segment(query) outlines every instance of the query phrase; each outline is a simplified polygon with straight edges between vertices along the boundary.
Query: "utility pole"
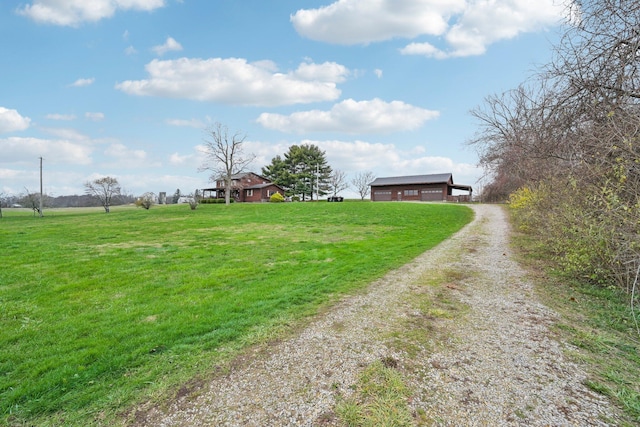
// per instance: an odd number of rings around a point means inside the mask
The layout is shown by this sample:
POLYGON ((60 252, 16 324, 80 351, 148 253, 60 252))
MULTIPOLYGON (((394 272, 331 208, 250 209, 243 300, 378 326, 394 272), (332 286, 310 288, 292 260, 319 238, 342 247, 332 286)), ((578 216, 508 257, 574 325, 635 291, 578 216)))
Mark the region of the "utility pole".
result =
POLYGON ((39 213, 40 217, 43 217, 43 187, 42 168, 43 158, 39 156, 40 162, 40 188, 39 209, 39 213))
POLYGON ((316 201, 319 201, 319 164, 317 164, 316 167, 316 201))

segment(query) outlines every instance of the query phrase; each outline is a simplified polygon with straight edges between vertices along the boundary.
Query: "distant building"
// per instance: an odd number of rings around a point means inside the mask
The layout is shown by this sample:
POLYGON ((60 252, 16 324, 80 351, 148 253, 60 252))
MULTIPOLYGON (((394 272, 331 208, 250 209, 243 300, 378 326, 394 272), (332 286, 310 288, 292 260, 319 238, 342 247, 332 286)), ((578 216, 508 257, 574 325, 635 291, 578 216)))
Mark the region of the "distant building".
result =
POLYGON ((443 201, 468 202, 472 200, 472 186, 466 185, 454 184, 452 174, 451 173, 377 178, 371 183, 371 201, 443 201), (453 190, 458 190, 465 191, 469 194, 463 195, 453 195, 453 190))
MULTIPOLYGON (((231 198, 237 202, 264 202, 269 201, 270 197, 275 193, 279 193, 283 196, 286 194, 283 188, 264 177, 249 171, 248 173, 237 174, 232 176, 232 181, 231 198)), ((225 179, 221 177, 216 180, 216 187, 202 189, 202 198, 225 198, 225 179)))

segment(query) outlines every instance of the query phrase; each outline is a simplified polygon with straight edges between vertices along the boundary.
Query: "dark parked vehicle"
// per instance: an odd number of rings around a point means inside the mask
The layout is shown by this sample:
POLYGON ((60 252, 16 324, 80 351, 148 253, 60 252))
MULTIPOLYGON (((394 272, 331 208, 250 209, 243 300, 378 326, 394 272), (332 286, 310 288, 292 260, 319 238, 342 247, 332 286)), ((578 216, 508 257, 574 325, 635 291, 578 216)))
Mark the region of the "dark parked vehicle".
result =
POLYGON ((343 202, 343 197, 335 196, 331 196, 326 200, 329 202, 343 202))

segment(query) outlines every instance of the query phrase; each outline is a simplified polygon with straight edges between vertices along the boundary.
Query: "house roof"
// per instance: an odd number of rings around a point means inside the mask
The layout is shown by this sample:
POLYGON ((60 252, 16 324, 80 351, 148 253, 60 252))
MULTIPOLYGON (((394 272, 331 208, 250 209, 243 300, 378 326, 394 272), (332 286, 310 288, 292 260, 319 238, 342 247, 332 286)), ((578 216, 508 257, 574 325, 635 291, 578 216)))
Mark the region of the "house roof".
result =
POLYGON ((453 182, 451 173, 445 173, 441 174, 418 175, 410 176, 386 177, 377 178, 369 185, 374 186, 402 185, 413 184, 432 184, 453 182))
POLYGON ((399 185, 410 185, 433 184, 441 184, 446 183, 452 188, 460 190, 472 191, 472 187, 468 185, 453 184, 453 178, 451 173, 442 173, 440 174, 414 175, 412 176, 385 177, 377 178, 369 185, 372 187, 399 185))
MULTIPOLYGON (((232 175, 232 180, 240 180, 244 177, 248 175, 253 175, 265 180, 269 180, 266 178, 256 173, 252 172, 240 172, 242 173, 237 173, 232 175)), ((219 180, 223 180, 225 176, 222 176, 217 179, 219 180)))
POLYGON ((242 188, 245 189, 261 189, 272 186, 282 189, 282 187, 272 182, 268 182, 268 183, 257 184, 255 185, 244 187, 242 188))

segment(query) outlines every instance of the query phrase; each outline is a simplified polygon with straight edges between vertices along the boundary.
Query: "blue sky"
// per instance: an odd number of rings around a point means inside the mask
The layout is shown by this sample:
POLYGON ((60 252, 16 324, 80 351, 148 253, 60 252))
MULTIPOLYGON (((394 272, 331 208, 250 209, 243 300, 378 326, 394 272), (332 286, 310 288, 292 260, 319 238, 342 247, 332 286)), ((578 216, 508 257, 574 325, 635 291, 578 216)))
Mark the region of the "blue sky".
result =
POLYGON ((325 151, 330 165, 352 177, 359 172, 370 171, 378 177, 452 172, 456 183, 478 186, 477 154, 464 144, 475 133, 477 124, 468 112, 487 96, 513 88, 530 76, 536 65, 548 62, 564 13, 559 0, 220 0, 2 0, 0 10, 0 193, 14 194, 39 190, 39 156, 44 158, 44 191, 53 196, 83 193, 83 183, 102 176, 115 176, 128 193, 191 191, 208 185, 209 175, 198 170, 204 160, 200 151, 208 127, 218 122, 246 135, 245 150, 257 155, 252 170, 256 171, 294 144, 313 143, 325 151))

